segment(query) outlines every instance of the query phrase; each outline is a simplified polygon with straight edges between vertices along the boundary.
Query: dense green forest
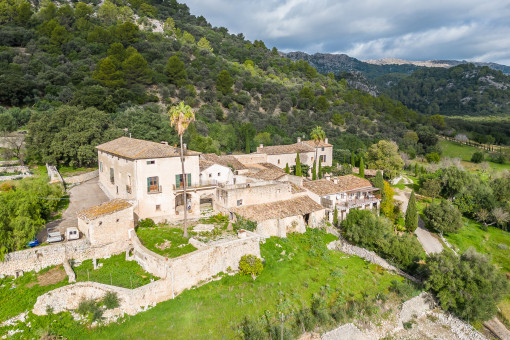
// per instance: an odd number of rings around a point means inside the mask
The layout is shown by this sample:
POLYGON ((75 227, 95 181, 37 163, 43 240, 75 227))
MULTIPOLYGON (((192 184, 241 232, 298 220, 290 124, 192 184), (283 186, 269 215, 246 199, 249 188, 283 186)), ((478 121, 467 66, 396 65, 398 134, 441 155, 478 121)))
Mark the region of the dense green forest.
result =
POLYGON ((335 147, 335 158, 343 162, 353 151, 361 157, 369 146, 382 139, 391 139, 413 155, 435 151, 437 140, 431 137, 436 132, 427 118, 384 96, 374 97, 349 87, 344 79, 339 81, 331 75, 323 75, 304 61, 294 62, 279 55, 276 48, 268 49, 262 41, 248 42, 242 34, 229 34, 227 28, 211 26, 204 18, 191 15, 187 6, 176 2, 129 0, 106 1, 100 7, 97 1, 79 2, 36 2, 5 0, 0 2, 0 79, 3 85, 0 89, 0 130, 7 131, 23 128, 29 129, 27 141, 30 160, 37 162, 51 162, 78 166, 92 164, 96 161, 94 145, 128 133, 137 138, 176 143, 177 139, 168 122, 167 107, 183 100, 197 111, 197 122, 186 132, 185 140, 192 149, 204 152, 224 153, 251 150, 260 142, 266 145, 292 143, 299 136, 307 136, 313 127, 320 124, 335 147), (418 138, 408 138, 411 130, 418 132, 418 138))
POLYGON ((510 76, 504 74, 500 71, 496 71, 486 67, 476 67, 472 64, 463 64, 458 66, 446 69, 442 68, 424 68, 415 72, 410 76, 402 79, 387 92, 390 96, 401 101, 409 107, 423 113, 432 114, 440 114, 449 116, 460 115, 487 116, 497 114, 510 114, 510 108, 508 102, 510 95, 510 76))

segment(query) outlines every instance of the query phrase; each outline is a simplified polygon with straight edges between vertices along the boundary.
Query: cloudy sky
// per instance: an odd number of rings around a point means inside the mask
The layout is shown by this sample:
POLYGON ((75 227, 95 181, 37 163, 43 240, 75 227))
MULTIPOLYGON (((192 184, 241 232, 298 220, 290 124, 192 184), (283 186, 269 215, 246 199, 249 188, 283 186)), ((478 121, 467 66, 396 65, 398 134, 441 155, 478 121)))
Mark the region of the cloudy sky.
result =
POLYGON ((250 40, 263 40, 269 48, 274 46, 283 51, 296 51, 334 53, 344 53, 362 60, 392 57, 412 60, 453 59, 476 61, 490 61, 510 65, 510 0, 347 0, 339 1, 323 0, 180 0, 188 5, 194 15, 202 15, 214 26, 222 26, 228 28, 231 33, 242 33, 250 40))

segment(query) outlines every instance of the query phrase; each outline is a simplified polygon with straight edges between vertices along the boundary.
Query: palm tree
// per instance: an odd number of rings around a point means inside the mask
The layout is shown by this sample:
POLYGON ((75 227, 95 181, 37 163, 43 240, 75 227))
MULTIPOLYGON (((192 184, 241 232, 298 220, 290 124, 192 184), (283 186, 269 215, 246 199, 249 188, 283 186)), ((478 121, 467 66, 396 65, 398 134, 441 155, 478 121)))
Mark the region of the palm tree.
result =
MULTIPOLYGON (((317 126, 311 131, 310 136, 313 141, 314 139, 315 147, 315 160, 313 161, 317 162, 318 148, 320 142, 325 140, 326 136, 321 126, 317 126)), ((314 168, 317 169, 317 167, 314 168)))
POLYGON ((170 107, 169 113, 171 124, 171 126, 175 128, 180 138, 180 154, 183 185, 184 213, 184 230, 183 235, 186 239, 188 237, 187 222, 187 205, 186 182, 186 177, 184 165, 184 156, 183 139, 183 135, 186 130, 191 122, 195 121, 195 116, 194 112, 190 106, 184 104, 184 102, 180 102, 177 106, 170 107))

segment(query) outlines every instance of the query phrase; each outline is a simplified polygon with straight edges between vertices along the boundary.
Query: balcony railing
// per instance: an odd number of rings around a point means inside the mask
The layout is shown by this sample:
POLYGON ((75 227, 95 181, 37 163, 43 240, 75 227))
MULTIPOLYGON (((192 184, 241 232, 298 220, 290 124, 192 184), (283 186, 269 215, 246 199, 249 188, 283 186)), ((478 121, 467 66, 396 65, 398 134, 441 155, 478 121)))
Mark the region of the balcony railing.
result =
MULTIPOLYGON (((217 186, 217 182, 215 181, 207 181, 203 183, 192 183, 191 185, 187 185, 186 188, 189 189, 195 189, 211 187, 217 186)), ((177 191, 183 190, 183 185, 176 186, 174 183, 173 188, 174 189, 172 190, 177 191)))
POLYGON ((367 197, 369 198, 352 199, 345 202, 341 202, 337 203, 337 206, 341 209, 347 209, 359 207, 369 204, 380 202, 380 201, 381 200, 376 197, 367 197))

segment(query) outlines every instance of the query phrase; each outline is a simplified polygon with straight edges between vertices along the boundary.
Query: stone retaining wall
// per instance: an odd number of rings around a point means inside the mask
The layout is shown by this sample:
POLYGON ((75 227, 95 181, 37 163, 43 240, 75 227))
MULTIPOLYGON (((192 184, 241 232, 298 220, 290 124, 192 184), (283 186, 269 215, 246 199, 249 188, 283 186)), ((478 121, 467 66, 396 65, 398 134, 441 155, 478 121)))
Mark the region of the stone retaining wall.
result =
POLYGON ((20 162, 19 160, 12 160, 8 161, 0 161, 0 167, 12 165, 16 165, 21 163, 20 162))
POLYGON ((63 184, 64 186, 64 182, 63 179, 61 175, 58 171, 56 167, 47 163, 46 164, 47 171, 49 178, 50 176, 50 183, 54 183, 59 182, 63 184))
POLYGON ((125 313, 129 315, 134 315, 148 307, 171 298, 168 280, 159 280, 135 289, 130 289, 119 287, 93 282, 82 282, 58 288, 52 291, 38 297, 32 312, 37 315, 46 315, 47 306, 51 306, 54 313, 57 313, 78 308, 80 302, 85 299, 91 299, 98 300, 103 298, 107 292, 113 292, 117 294, 120 304, 113 314, 121 315, 125 313))
POLYGON ((94 258, 103 258, 115 254, 119 254, 126 250, 128 242, 114 242, 100 246, 92 247, 87 240, 84 238, 79 240, 52 244, 6 254, 4 260, 0 262, 0 274, 5 275, 14 276, 18 272, 39 271, 47 267, 61 264, 70 259, 81 261, 94 258))
POLYGON ((77 184, 90 180, 99 176, 99 170, 96 170, 83 174, 75 176, 67 177, 64 178, 64 182, 69 185, 72 184, 77 184))
POLYGON ((126 260, 135 260, 148 272, 163 279, 133 290, 92 282, 82 282, 56 289, 38 297, 32 312, 38 315, 45 315, 49 305, 55 313, 78 308, 79 302, 84 299, 101 299, 108 292, 116 292, 120 300, 120 307, 113 313, 119 315, 125 313, 133 315, 143 310, 148 306, 152 306, 160 302, 171 299, 183 291, 208 280, 221 272, 225 272, 229 267, 233 270, 237 270, 240 259, 243 255, 250 254, 260 257, 259 236, 248 231, 246 237, 209 246, 179 257, 171 259, 156 254, 144 247, 132 229, 130 234, 132 243, 127 249, 126 260))

